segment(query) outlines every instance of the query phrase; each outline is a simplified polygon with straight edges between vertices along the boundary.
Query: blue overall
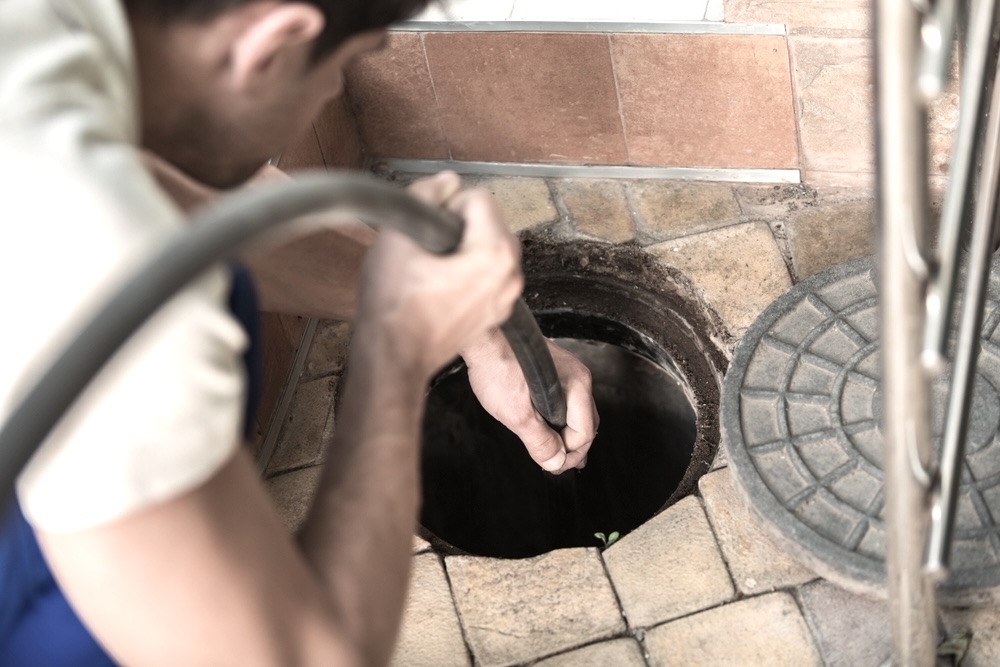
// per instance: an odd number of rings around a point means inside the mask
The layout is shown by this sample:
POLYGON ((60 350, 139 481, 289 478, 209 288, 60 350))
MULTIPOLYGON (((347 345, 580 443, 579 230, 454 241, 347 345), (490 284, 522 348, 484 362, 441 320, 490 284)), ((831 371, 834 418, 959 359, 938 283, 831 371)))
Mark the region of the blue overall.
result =
MULTIPOLYGON (((17 502, 6 503, 0 523, 0 667, 103 667, 115 664, 96 642, 69 606, 44 560, 32 530, 26 521, 17 502)), ((247 400, 243 432, 249 437, 252 414, 261 389, 261 356, 257 302, 250 276, 242 266, 234 265, 229 307, 248 333, 250 344, 244 356, 248 380, 247 400)))

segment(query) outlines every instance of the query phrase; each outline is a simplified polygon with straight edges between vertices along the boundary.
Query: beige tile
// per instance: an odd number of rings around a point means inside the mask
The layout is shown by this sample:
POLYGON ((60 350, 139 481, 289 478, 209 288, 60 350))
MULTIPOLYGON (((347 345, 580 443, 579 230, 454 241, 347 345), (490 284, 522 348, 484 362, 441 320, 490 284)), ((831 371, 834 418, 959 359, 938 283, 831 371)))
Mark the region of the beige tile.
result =
POLYGON ((868 35, 871 30, 871 3, 866 0, 725 0, 725 19, 731 23, 783 23, 790 34, 795 34, 868 35))
POLYGON ((364 147, 372 155, 380 157, 442 159, 450 157, 445 137, 438 118, 436 101, 419 33, 391 32, 385 48, 357 59, 347 72, 347 89, 364 147))
POLYGON ((647 632, 644 643, 651 656, 650 667, 662 667, 685 664, 784 667, 821 667, 823 663, 801 614, 792 596, 786 593, 775 593, 749 599, 707 611, 663 625, 647 632))
POLYGON ((400 635, 391 664, 395 667, 465 667, 472 664, 463 639, 458 618, 444 570, 438 557, 432 553, 413 557, 412 569, 400 635))
POLYGON ((332 421, 331 417, 336 378, 329 377, 300 383, 296 389, 284 426, 279 434, 277 447, 265 473, 270 476, 286 470, 320 462, 323 454, 332 436, 332 421))
POLYGON ((868 197, 845 201, 820 201, 816 207, 803 209, 790 213, 785 224, 792 257, 792 265, 797 278, 801 280, 825 269, 848 260, 874 253, 874 200, 868 197))
POLYGON ((802 167, 808 171, 844 173, 874 173, 872 52, 870 40, 857 38, 792 37, 790 43, 797 98, 802 151, 802 167))
POLYGON ((614 243, 621 243, 632 239, 636 235, 631 213, 625 196, 624 185, 618 181, 580 179, 568 180, 554 181, 558 194, 574 229, 578 232, 590 237, 614 243))
POLYGON ((785 38, 781 36, 643 34, 613 34, 611 42, 631 163, 641 165, 731 168, 796 168, 798 164, 794 114, 785 38))
POLYGON ((503 177, 468 178, 464 181, 470 186, 484 189, 492 194, 510 229, 516 232, 555 220, 558 215, 547 184, 543 179, 537 178, 503 177))
POLYGON ((699 488, 709 518, 734 581, 741 594, 751 595, 801 584, 815 579, 816 575, 780 550, 765 534, 759 526, 760 520, 753 515, 735 484, 728 468, 703 476, 699 482, 699 488))
POLYGON ((968 653, 962 663, 962 667, 994 667, 1000 663, 1000 608, 995 606, 979 609, 953 609, 944 611, 944 620, 949 636, 968 630, 973 631, 968 653))
POLYGON ((891 653, 891 633, 888 603, 850 594, 826 581, 821 580, 800 588, 800 597, 804 612, 815 631, 817 643, 828 667, 881 666, 891 653))
POLYGON ((629 183, 629 192, 638 212, 642 239, 647 242, 657 242, 707 231, 738 222, 742 213, 730 185, 717 183, 700 183, 650 180, 629 183))
POLYGON ((735 592, 708 522, 697 498, 692 496, 684 499, 637 529, 603 552, 603 558, 631 628, 646 627, 726 602, 734 597, 735 592))
POLYGON ((632 638, 621 638, 593 645, 572 651, 535 663, 532 667, 646 667, 641 648, 638 642, 632 638))
POLYGON ((346 362, 352 332, 350 323, 331 320, 320 321, 317 326, 310 349, 306 358, 303 376, 307 378, 315 378, 327 376, 339 372, 346 362))
POLYGON ((314 466, 279 475, 267 480, 266 485, 278 510, 279 514, 290 531, 295 533, 305 520, 318 484, 322 470, 322 466, 314 466))
POLYGON ((688 275, 704 293, 707 301, 713 306, 734 334, 741 334, 768 305, 791 287, 791 280, 784 262, 768 226, 763 223, 747 223, 665 242, 649 248, 664 264, 675 267, 688 275))
POLYGON ((554 551, 532 559, 508 560, 453 556, 445 560, 460 616, 477 664, 486 667, 518 664, 615 635, 626 629, 596 550, 579 548, 554 551))
POLYGON ((745 218, 749 220, 770 222, 785 219, 789 214, 802 208, 814 206, 817 199, 817 190, 808 183, 781 185, 739 185, 734 188, 734 193, 745 218))
POLYGON ((451 32, 426 34, 425 45, 445 131, 454 159, 512 162, 614 164, 625 163, 626 152, 606 35, 593 34, 504 32, 498 33, 451 32))

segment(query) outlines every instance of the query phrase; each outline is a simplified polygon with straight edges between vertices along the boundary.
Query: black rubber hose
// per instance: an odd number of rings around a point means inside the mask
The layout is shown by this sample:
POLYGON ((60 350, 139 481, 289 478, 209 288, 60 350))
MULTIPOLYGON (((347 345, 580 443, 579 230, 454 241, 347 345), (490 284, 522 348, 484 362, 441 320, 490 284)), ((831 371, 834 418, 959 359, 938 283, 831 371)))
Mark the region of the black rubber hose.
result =
MULTIPOLYGON (((0 506, 11 496, 17 476, 69 407, 121 345, 169 298, 218 261, 232 257, 241 246, 259 235, 290 220, 321 211, 333 210, 349 219, 360 220, 377 227, 388 227, 407 234, 430 252, 443 255, 454 251, 461 241, 463 223, 455 216, 430 206, 385 183, 363 175, 314 173, 277 185, 262 186, 223 199, 202 214, 160 250, 105 303, 17 405, 0 431, 0 506)), ((520 299, 510 321, 501 327, 523 369, 534 406, 547 421, 560 431, 565 425, 565 399, 549 352, 528 307, 520 299)))

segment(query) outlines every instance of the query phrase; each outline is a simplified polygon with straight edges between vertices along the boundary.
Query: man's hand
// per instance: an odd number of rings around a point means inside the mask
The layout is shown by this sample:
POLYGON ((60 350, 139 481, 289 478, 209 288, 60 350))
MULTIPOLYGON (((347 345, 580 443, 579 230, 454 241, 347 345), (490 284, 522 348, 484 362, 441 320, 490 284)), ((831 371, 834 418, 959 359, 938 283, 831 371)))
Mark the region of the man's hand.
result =
POLYGON ((510 347, 498 329, 493 329, 462 352, 468 368, 470 384, 485 410, 519 437, 533 460, 546 470, 558 474, 572 468, 583 468, 586 464, 588 451, 597 432, 599 418, 592 396, 590 370, 572 355, 549 340, 548 344, 567 400, 567 427, 560 433, 555 432, 532 406, 526 381, 510 347))
POLYGON ((368 321, 379 321, 381 330, 393 337, 391 349, 405 360, 416 361, 422 372, 433 373, 470 344, 506 319, 523 287, 519 264, 519 248, 516 238, 507 230, 489 194, 478 190, 459 191, 460 181, 455 173, 446 172, 412 185, 409 192, 433 205, 443 205, 466 221, 463 240, 455 253, 442 257, 429 254, 403 235, 386 230, 381 232, 366 261, 361 284, 360 305, 355 331, 365 329, 368 321))

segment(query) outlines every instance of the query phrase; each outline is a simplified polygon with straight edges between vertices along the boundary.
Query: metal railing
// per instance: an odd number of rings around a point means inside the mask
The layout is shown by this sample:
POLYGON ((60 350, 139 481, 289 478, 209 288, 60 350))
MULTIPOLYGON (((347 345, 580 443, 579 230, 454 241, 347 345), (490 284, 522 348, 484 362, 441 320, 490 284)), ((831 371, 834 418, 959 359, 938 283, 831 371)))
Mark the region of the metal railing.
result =
POLYGON ((885 476, 888 532, 887 567, 895 665, 934 665, 937 639, 935 585, 948 577, 956 511, 994 237, 1000 169, 1000 86, 996 86, 997 0, 875 0, 877 151, 880 231, 879 250, 884 396, 885 476), (961 62, 959 114, 936 247, 931 249, 927 169, 927 106, 947 88, 952 50, 958 50, 961 62), (933 457, 929 382, 947 369, 951 372, 940 459, 933 457))

